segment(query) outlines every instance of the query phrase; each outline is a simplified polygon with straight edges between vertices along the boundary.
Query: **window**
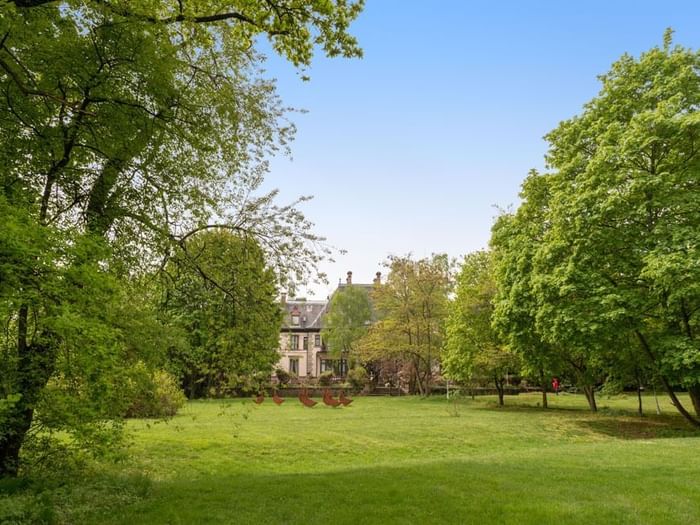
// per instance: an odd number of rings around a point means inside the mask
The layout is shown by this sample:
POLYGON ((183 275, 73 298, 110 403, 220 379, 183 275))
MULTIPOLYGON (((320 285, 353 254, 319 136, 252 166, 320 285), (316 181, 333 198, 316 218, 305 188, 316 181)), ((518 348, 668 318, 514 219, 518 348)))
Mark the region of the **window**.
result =
POLYGON ((294 350, 292 351, 298 350, 299 346, 299 336, 297 335, 291 335, 290 348, 290 350, 294 350))
POLYGON ((309 339, 308 336, 304 336, 303 339, 303 345, 302 349, 306 350, 307 348, 308 350, 308 343, 309 339))
POLYGON ((317 347, 321 347, 321 338, 320 334, 315 334, 314 342, 314 346, 317 347))
POLYGON ((291 317, 292 321, 292 325, 298 326, 299 324, 300 317, 298 312, 294 312, 291 317))
POLYGON ((289 361, 289 372, 297 376, 299 375, 299 358, 290 358, 289 361))
POLYGON ((342 377, 346 377, 348 370, 348 365, 346 359, 335 360, 329 359, 321 359, 320 366, 320 373, 328 371, 332 371, 335 376, 342 377))

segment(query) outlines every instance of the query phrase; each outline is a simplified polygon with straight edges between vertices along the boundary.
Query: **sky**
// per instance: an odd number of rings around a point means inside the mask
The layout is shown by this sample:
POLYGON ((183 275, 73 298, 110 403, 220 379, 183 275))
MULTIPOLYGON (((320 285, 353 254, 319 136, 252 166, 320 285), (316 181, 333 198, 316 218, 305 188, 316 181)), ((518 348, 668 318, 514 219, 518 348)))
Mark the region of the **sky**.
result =
POLYGON ((277 79, 279 93, 286 105, 307 111, 290 116, 298 129, 291 156, 273 158, 264 189, 279 188, 281 203, 303 194, 315 197, 301 209, 315 224, 315 233, 326 237, 328 244, 347 252, 320 266, 328 274, 329 284, 300 289, 298 295, 319 299, 325 298, 350 269, 355 282, 371 282, 389 254, 425 257, 437 252, 457 257, 487 247, 492 223, 499 210, 517 206, 520 184, 531 168, 543 170, 547 144, 543 137, 562 121, 580 113, 584 104, 596 95, 600 87, 597 76, 609 70, 611 64, 624 53, 635 55, 660 44, 666 27, 674 28, 674 43, 697 49, 700 45, 700 2, 596 1, 514 1, 510 2, 454 0, 367 0, 365 9, 349 31, 359 39, 364 52, 364 59, 329 59, 319 54, 306 72, 312 79, 304 83, 298 71, 278 57, 270 56, 266 63, 267 75, 277 79))

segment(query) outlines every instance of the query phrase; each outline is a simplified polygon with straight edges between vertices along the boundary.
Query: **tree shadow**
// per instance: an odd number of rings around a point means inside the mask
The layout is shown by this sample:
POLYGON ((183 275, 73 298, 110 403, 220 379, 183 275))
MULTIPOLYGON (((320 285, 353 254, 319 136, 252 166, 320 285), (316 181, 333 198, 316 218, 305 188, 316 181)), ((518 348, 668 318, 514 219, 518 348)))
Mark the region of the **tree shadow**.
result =
POLYGON ((543 456, 504 455, 499 457, 415 462, 398 466, 377 465, 345 470, 298 473, 245 473, 159 481, 154 484, 153 496, 122 510, 118 516, 101 513, 83 516, 86 522, 115 523, 226 523, 253 524, 274 523, 335 524, 510 523, 533 524, 565 522, 571 524, 597 523, 682 522, 683 517, 699 511, 699 502, 688 496, 692 489, 688 481, 679 492, 664 490, 673 477, 673 469, 660 471, 656 458, 640 458, 638 463, 628 458, 589 458, 585 453, 580 455, 551 454, 543 456), (606 504, 601 507, 598 482, 606 486, 606 504), (629 506, 635 506, 634 519, 630 519, 629 506), (532 483, 545 478, 549 483, 532 483))
POLYGON ((666 438, 700 438, 700 431, 680 417, 675 415, 633 416, 627 415, 623 416, 617 415, 597 414, 593 417, 577 420, 576 424, 582 428, 600 434, 624 440, 644 440, 666 438))
POLYGON ((497 401, 487 400, 480 400, 472 401, 472 407, 478 410, 485 410, 507 412, 514 412, 533 411, 544 414, 568 413, 584 413, 588 411, 586 408, 573 406, 551 406, 545 409, 540 405, 522 401, 520 402, 513 399, 506 398, 504 406, 498 405, 497 401))
POLYGON ((645 415, 641 417, 633 410, 615 408, 601 407, 594 413, 584 407, 564 406, 551 407, 546 409, 529 403, 513 401, 502 406, 498 405, 496 401, 487 401, 471 405, 472 409, 496 412, 505 412, 513 414, 534 412, 545 417, 562 417, 574 425, 586 431, 619 439, 630 440, 643 440, 669 438, 700 438, 700 430, 694 427, 679 414, 645 415))

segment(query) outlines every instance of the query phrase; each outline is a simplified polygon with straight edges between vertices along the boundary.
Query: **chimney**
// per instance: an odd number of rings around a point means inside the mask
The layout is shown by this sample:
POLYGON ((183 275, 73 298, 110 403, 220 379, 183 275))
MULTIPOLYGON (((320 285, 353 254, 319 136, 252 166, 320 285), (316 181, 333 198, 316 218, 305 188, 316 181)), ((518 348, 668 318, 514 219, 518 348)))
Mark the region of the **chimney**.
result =
POLYGON ((281 295, 281 299, 280 301, 282 306, 285 306, 287 301, 287 294, 286 292, 282 292, 281 295))
POLYGON ((347 274, 346 283, 349 285, 353 284, 352 283, 352 271, 348 271, 347 274))
POLYGON ((376 276, 373 282, 376 285, 380 285, 381 283, 381 272, 377 271, 379 272, 376 272, 376 276))

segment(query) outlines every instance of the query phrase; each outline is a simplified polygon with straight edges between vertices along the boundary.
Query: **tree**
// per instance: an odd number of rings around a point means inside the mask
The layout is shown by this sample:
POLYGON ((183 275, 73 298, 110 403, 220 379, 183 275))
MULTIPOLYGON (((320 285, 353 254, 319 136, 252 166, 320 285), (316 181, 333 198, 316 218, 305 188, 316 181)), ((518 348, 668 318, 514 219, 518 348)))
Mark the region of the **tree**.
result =
POLYGON ((335 293, 332 297, 325 317, 321 334, 330 351, 336 355, 351 353, 355 345, 367 332, 372 316, 372 311, 368 291, 363 287, 352 285, 348 285, 335 293))
POLYGON ((607 342, 622 333, 634 336, 641 356, 653 365, 675 406, 689 420, 700 426, 700 420, 692 417, 674 394, 673 385, 686 386, 700 410, 700 353, 696 331, 700 306, 697 265, 700 206, 697 183, 700 164, 697 148, 700 125, 696 110, 700 95, 699 53, 671 46, 669 31, 663 48, 655 48, 636 59, 624 55, 603 78, 603 90, 580 117, 566 122, 550 134, 550 165, 558 170, 552 216, 553 226, 550 245, 557 250, 556 266, 571 307, 558 315, 576 314, 575 327, 587 338, 607 342), (592 304, 596 305, 593 315, 584 313, 592 304))
POLYGON ((447 256, 441 254, 414 261, 410 256, 400 257, 390 257, 387 264, 390 270, 386 283, 378 284, 373 291, 372 299, 378 319, 370 328, 367 335, 360 344, 361 353, 365 360, 372 360, 393 357, 401 358, 409 368, 409 391, 429 396, 435 367, 439 361, 439 355, 444 339, 448 300, 448 295, 451 289, 451 262, 447 256))
POLYGON ((533 262, 535 254, 548 228, 547 215, 550 192, 548 184, 549 180, 533 170, 523 183, 520 195, 522 202, 516 213, 504 213, 497 220, 492 229, 491 245, 493 256, 493 268, 496 290, 493 299, 492 327, 508 348, 520 357, 522 374, 538 383, 542 391, 542 407, 547 408, 547 391, 550 379, 554 376, 561 377, 567 368, 567 359, 571 356, 563 350, 562 346, 546 341, 537 326, 538 303, 533 281, 533 262))
MULTIPOLYGON (((1 308, 8 335, 2 346, 9 372, 3 375, 3 398, 16 400, 4 412, 0 444, 0 475, 17 475, 19 452, 47 383, 58 373, 59 355, 71 355, 70 363, 90 354, 73 339, 98 318, 108 332, 115 319, 98 313, 81 297, 97 286, 106 305, 114 295, 105 283, 120 283, 152 273, 172 255, 194 259, 187 249, 188 238, 205 229, 224 228, 254 235, 282 278, 304 279, 326 252, 295 204, 280 207, 274 203, 276 192, 255 196, 266 170, 266 156, 285 149, 293 133, 272 82, 262 79, 258 68, 262 59, 252 44, 259 34, 269 38, 275 51, 300 67, 309 63, 316 44, 329 55, 360 56, 359 47, 346 30, 362 9, 362 2, 230 1, 175 2, 135 0, 87 1, 18 0, 0 5, 0 85, 5 103, 0 108, 0 206, 12 227, 22 231, 17 240, 4 235, 0 247, 0 266, 14 286, 2 285, 1 308), (69 306, 76 311, 71 319, 84 327, 65 324, 63 314, 69 306)), ((106 336, 93 341, 108 354, 115 347, 106 336)))
POLYGON ((359 359, 363 368, 363 372, 367 372, 376 385, 381 369, 379 361, 362 359, 361 354, 357 352, 357 345, 367 333, 373 317, 372 307, 368 290, 361 286, 349 285, 343 288, 339 288, 333 295, 323 322, 322 337, 332 355, 338 357, 344 355, 350 358, 351 366, 355 366, 359 359))
POLYGON ((699 147, 700 125, 697 109, 700 98, 700 53, 671 45, 671 31, 666 32, 663 48, 653 48, 636 59, 625 54, 602 78, 601 93, 586 105, 582 114, 564 122, 546 137, 551 144, 547 158, 551 173, 544 176, 551 195, 543 221, 548 226, 533 257, 532 288, 536 297, 536 330, 548 343, 566 347, 566 354, 583 356, 588 381, 599 380, 590 371, 600 374, 611 361, 610 355, 634 340, 637 360, 647 362, 679 411, 691 423, 700 427, 700 420, 684 407, 673 389, 682 386, 689 391, 696 413, 700 416, 700 284, 700 241, 699 147))
POLYGON ((496 292, 496 286, 493 274, 493 258, 491 252, 477 251, 465 257, 458 275, 455 298, 451 301, 449 315, 447 322, 447 336, 443 358, 443 366, 448 377, 460 381, 470 380, 478 376, 492 380, 497 391, 500 405, 504 404, 505 385, 508 375, 517 372, 518 368, 517 356, 508 350, 492 327, 493 307, 493 299, 496 292))
POLYGON ((182 380, 182 385, 189 398, 208 396, 212 391, 218 396, 232 388, 238 387, 241 379, 263 374, 268 377, 278 359, 277 348, 282 317, 276 299, 277 294, 275 273, 266 263, 262 250, 253 238, 234 234, 227 230, 211 230, 192 237, 188 242, 188 251, 196 254, 195 265, 188 260, 173 262, 166 270, 166 297, 164 307, 186 334, 188 344, 184 347, 174 347, 168 355, 169 364, 182 380))

